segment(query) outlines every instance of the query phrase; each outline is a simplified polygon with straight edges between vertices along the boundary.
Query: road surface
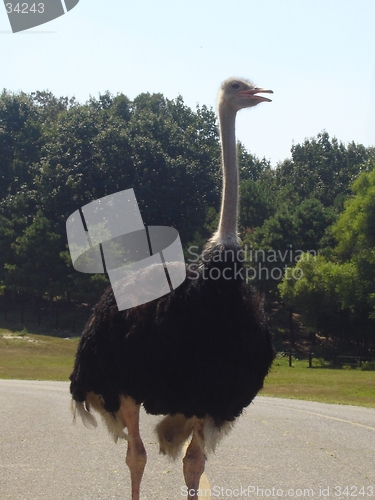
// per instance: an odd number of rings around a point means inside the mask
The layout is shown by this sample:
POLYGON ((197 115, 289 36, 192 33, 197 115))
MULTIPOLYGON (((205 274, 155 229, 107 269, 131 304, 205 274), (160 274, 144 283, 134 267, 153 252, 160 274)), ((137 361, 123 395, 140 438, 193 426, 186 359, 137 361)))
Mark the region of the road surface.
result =
MULTIPOLYGON (((258 397, 237 422, 233 431, 221 444, 216 454, 209 458, 201 485, 201 499, 254 498, 310 498, 375 499, 375 410, 371 409, 265 397, 258 397)), ((67 383, 6 380, 0 380, 0 500, 112 500, 129 499, 129 475, 125 462, 126 442, 114 444, 101 422, 96 430, 89 430, 79 421, 73 425, 69 408, 70 400, 67 383)), ((175 500, 184 498, 184 484, 180 459, 173 463, 158 454, 158 446, 153 431, 157 418, 141 413, 141 430, 148 455, 148 460, 142 485, 142 500, 175 500)))

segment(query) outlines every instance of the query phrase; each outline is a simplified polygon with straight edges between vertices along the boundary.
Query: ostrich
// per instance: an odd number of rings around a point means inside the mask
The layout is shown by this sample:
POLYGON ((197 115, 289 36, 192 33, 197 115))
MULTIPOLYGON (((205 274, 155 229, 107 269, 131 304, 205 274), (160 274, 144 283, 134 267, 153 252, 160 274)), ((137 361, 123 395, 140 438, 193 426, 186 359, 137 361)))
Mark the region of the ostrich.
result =
POLYGON ((273 92, 256 87, 244 79, 230 78, 221 85, 218 100, 218 111, 222 152, 223 190, 218 228, 206 245, 195 268, 187 265, 187 278, 181 286, 161 298, 124 311, 119 311, 111 287, 107 288, 97 305, 83 332, 77 352, 71 380, 72 408, 74 415, 79 414, 87 426, 96 426, 96 421, 90 409, 96 410, 102 417, 114 439, 123 438, 128 442, 126 462, 130 470, 132 499, 139 500, 141 481, 146 462, 146 453, 139 431, 139 414, 142 403, 147 413, 165 416, 156 427, 161 453, 177 458, 186 440, 192 437, 183 460, 183 472, 190 500, 197 499, 200 478, 204 470, 207 453, 214 450, 222 437, 229 432, 235 420, 252 401, 261 388, 274 358, 270 334, 263 315, 261 301, 246 283, 239 239, 237 234, 238 176, 235 131, 235 120, 237 111, 271 100, 257 94, 273 92))

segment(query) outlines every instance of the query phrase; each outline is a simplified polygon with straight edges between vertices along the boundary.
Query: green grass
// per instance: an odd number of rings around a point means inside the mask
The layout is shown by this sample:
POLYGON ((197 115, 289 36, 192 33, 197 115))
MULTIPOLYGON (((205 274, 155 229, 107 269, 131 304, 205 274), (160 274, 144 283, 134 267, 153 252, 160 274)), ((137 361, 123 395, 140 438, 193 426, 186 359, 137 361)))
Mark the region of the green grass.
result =
MULTIPOLYGON (((309 369, 307 360, 293 360, 293 367, 288 367, 288 358, 278 356, 265 383, 262 395, 280 397, 371 407, 375 408, 375 371, 362 371, 358 369, 333 369, 318 360, 313 360, 314 367, 309 369)), ((72 370, 78 339, 65 339, 28 333, 27 331, 13 332, 0 328, 0 378, 47 380, 67 380, 72 370)))
POLYGON ((64 339, 48 336, 29 334, 24 330, 20 332, 11 332, 8 330, 0 329, 0 378, 42 380, 63 380, 67 381, 72 370, 76 348, 78 343, 78 339, 64 339))
POLYGON ((309 368, 307 360, 293 360, 293 367, 288 367, 288 357, 276 359, 266 380, 262 394, 268 396, 300 399, 332 403, 371 407, 375 408, 375 371, 363 371, 357 368, 347 369, 340 368, 334 369, 319 360, 313 360, 313 368, 309 368))

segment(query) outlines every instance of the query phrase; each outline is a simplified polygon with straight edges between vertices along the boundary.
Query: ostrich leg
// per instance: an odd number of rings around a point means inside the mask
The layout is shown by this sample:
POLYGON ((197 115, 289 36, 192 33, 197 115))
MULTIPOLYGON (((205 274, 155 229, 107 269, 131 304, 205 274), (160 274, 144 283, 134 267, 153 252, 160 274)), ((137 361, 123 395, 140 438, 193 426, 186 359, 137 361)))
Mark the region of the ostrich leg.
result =
POLYGON ((203 436, 202 427, 203 429, 203 420, 197 419, 194 426, 192 439, 187 449, 183 462, 183 471, 188 491, 188 500, 198 500, 198 491, 200 479, 205 467, 205 456, 202 450, 203 436))
POLYGON ((133 399, 129 397, 121 397, 120 413, 126 425, 129 437, 126 459, 126 463, 129 467, 131 476, 132 500, 139 500, 140 496, 140 486, 146 462, 146 451, 139 433, 139 417, 140 405, 137 405, 133 399))

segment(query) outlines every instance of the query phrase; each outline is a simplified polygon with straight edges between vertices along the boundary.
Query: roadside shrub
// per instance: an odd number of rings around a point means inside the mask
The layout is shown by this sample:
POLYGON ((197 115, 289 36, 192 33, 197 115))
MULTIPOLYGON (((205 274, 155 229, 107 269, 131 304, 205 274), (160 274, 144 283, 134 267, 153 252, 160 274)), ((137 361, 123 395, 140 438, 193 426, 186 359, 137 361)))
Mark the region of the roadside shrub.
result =
POLYGON ((363 362, 361 367, 359 368, 363 371, 375 371, 375 361, 365 361, 367 362, 363 362))

